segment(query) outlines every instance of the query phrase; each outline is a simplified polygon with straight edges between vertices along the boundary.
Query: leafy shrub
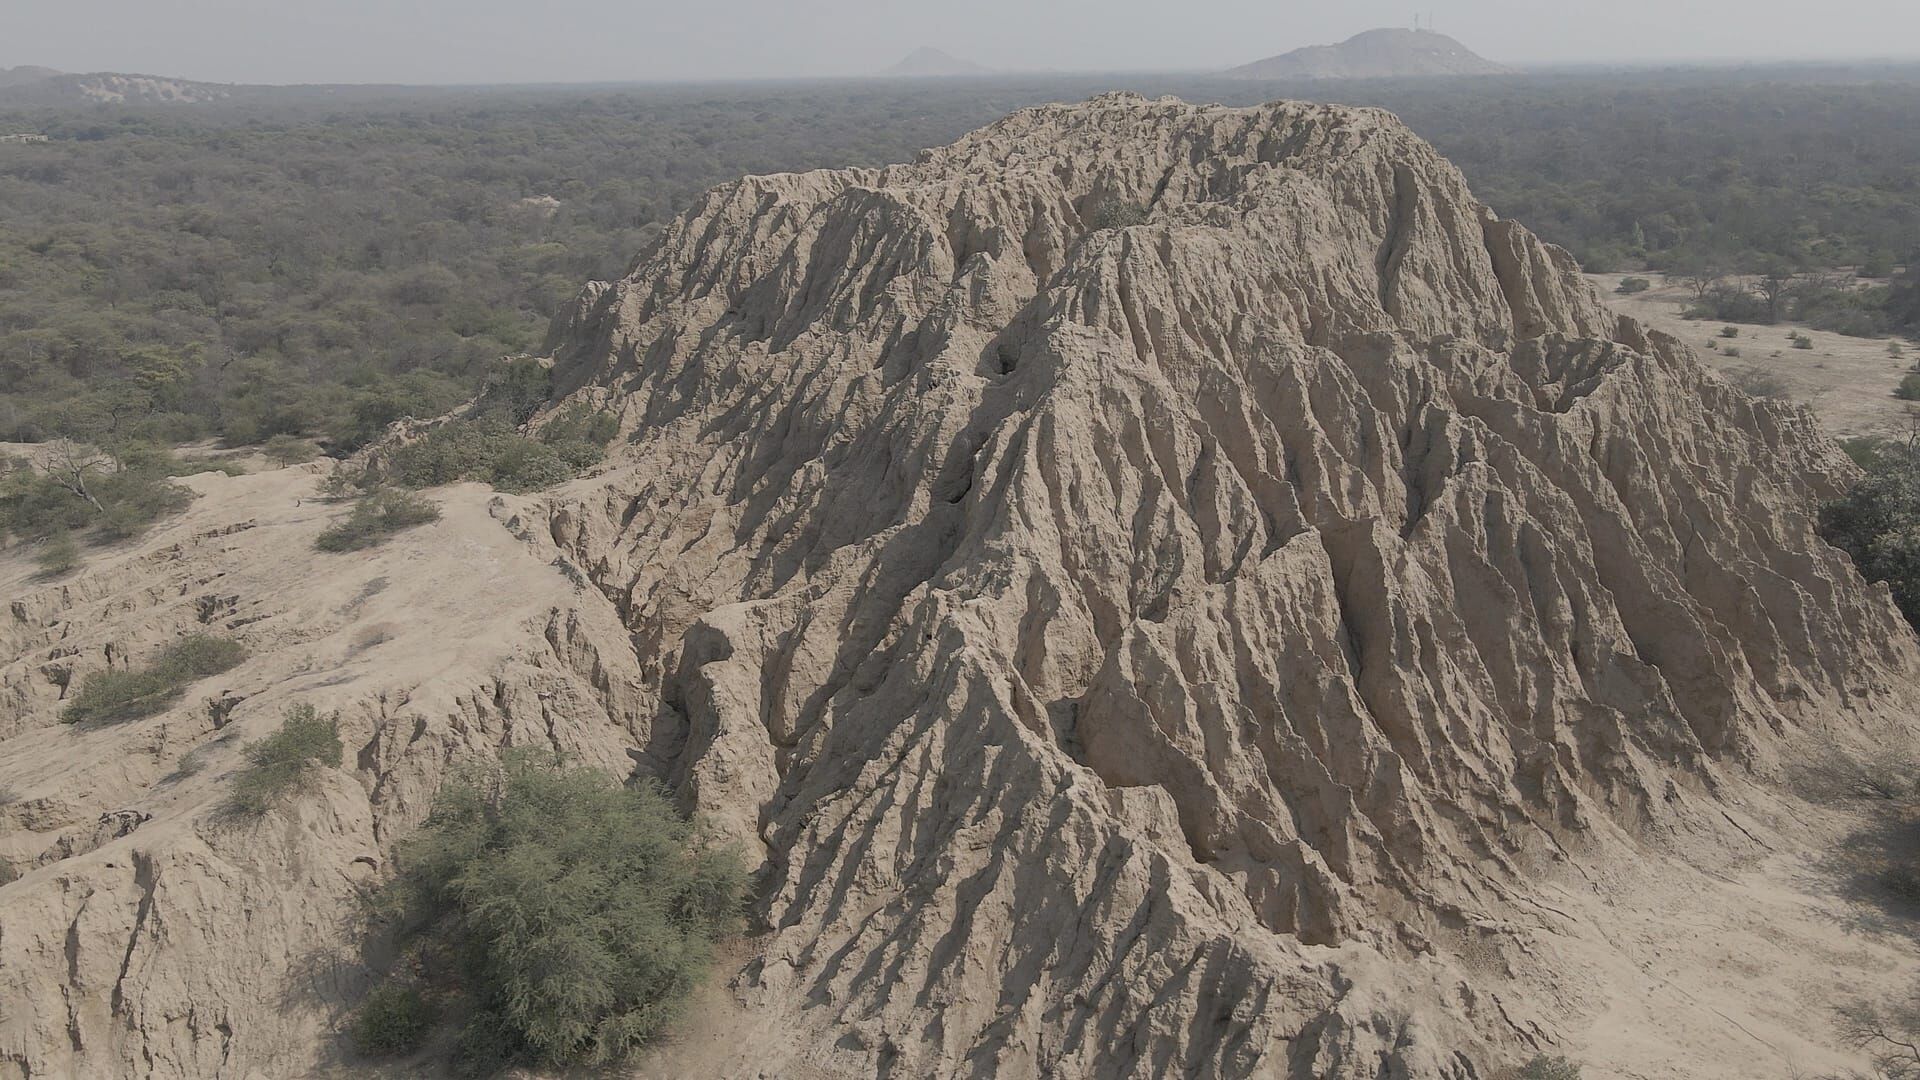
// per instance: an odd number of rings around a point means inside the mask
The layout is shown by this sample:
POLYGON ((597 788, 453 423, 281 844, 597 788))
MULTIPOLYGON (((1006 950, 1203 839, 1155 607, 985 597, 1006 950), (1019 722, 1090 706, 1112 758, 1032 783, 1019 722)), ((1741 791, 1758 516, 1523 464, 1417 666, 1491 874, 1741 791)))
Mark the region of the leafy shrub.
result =
POLYGON ((194 681, 231 670, 245 660, 246 650, 235 640, 200 634, 184 638, 164 649, 148 668, 100 671, 88 676, 62 714, 63 721, 69 723, 129 721, 153 715, 171 706, 194 681))
POLYGON ((510 361, 488 381, 479 399, 480 414, 502 417, 507 424, 515 426, 525 424, 551 397, 551 369, 534 359, 518 359, 510 361))
POLYGON ((238 776, 228 803, 229 810, 247 816, 261 816, 306 788, 320 766, 338 768, 343 759, 343 747, 338 735, 337 715, 320 716, 311 705, 303 704, 289 708, 279 731, 246 747, 247 766, 238 776))
POLYGON ((1869 582, 1887 582, 1896 605, 1909 621, 1920 628, 1920 448, 1912 443, 1875 446, 1870 460, 1864 463, 1865 475, 1845 497, 1820 508, 1819 527, 1824 540, 1851 555, 1857 569, 1869 582))
POLYGON ((1758 324, 1772 323, 1774 318, 1765 299, 1742 287, 1736 285, 1722 284, 1709 287, 1684 314, 1688 318, 1727 322, 1758 324))
POLYGON ((468 1016, 463 1054, 475 1064, 499 1066, 522 1060, 557 1064, 615 1060, 658 1036, 671 1021, 708 965, 714 942, 735 923, 744 887, 744 873, 732 853, 716 848, 652 787, 630 788, 595 770, 565 767, 553 754, 511 752, 496 772, 463 775, 444 790, 422 832, 399 851, 400 874, 386 897, 405 917, 403 937, 444 958, 468 1016))
POLYGON ((409 528, 439 520, 442 512, 432 502, 412 493, 378 487, 362 497, 347 516, 325 530, 316 539, 316 547, 322 551, 336 553, 370 548, 383 543, 393 535, 409 528))
POLYGON ((1721 337, 1727 339, 1733 339, 1740 337, 1740 329, 1735 326, 1724 326, 1720 332, 1721 337))
POLYGON ((1854 337, 1873 337, 1882 335, 1892 328, 1894 321, 1889 308, 1891 290, 1883 288, 1858 289, 1833 275, 1811 279, 1797 286, 1789 296, 1793 316, 1815 328, 1854 337))
POLYGON ((280 434, 268 439, 262 450, 269 459, 282 466, 290 466, 309 462, 318 456, 318 448, 308 440, 285 434, 280 434))
POLYGON ((517 435, 497 442, 484 478, 494 488, 509 492, 522 493, 540 490, 569 480, 576 472, 557 448, 517 435))
POLYGON ((472 416, 442 424, 394 453, 390 467, 396 481, 410 487, 431 487, 466 480, 479 480, 501 490, 518 493, 540 490, 563 482, 603 459, 606 446, 619 431, 615 415, 575 405, 546 421, 534 439, 517 430, 548 399, 550 371, 536 361, 517 361, 509 365, 480 398, 472 416))
POLYGON ((554 447, 523 436, 497 417, 453 421, 434 429, 420 439, 397 450, 391 463, 396 480, 410 487, 433 487, 465 480, 481 480, 508 492, 536 491, 567 480, 575 471, 554 447))
POLYGON ((70 533, 62 529, 42 540, 33 557, 40 570, 40 577, 48 579, 60 577, 77 569, 80 564, 80 548, 70 533))
MULTIPOLYGON (((1757 368, 1746 368, 1732 375, 1731 379, 1734 384, 1751 398, 1785 398, 1790 390, 1789 384, 1781 377, 1757 368)), ((1738 355, 1731 351, 1729 355, 1738 355)))
POLYGON ((1724 355, 1730 358, 1738 358, 1742 356, 1742 351, 1739 347, 1729 346, 1724 351, 1724 355))
POLYGON ((1089 224, 1093 230, 1121 229, 1141 225, 1147 221, 1150 213, 1147 207, 1140 204, 1116 198, 1102 199, 1092 214, 1089 224))
POLYGON ((1893 396, 1902 400, 1916 401, 1920 399, 1920 373, 1910 373, 1904 377, 1894 391, 1893 396))
POLYGON ((321 499, 330 503, 346 502, 364 497, 377 485, 377 479, 370 471, 339 466, 327 475, 320 488, 321 499))
POLYGON ((546 423, 540 431, 540 440, 551 447, 576 472, 588 468, 604 459, 606 447, 618 433, 619 421, 611 412, 593 410, 574 404, 546 423))
POLYGON ((1889 341, 1887 348, 1887 352, 1889 356, 1896 359, 1901 358, 1905 355, 1905 350, 1902 344, 1898 341, 1889 341))
POLYGON ((0 473, 0 532, 33 542, 66 533, 90 532, 98 538, 110 540, 134 537, 165 516, 180 511, 192 501, 192 493, 168 480, 168 469, 177 463, 169 455, 159 457, 132 450, 125 458, 59 443, 42 450, 39 462, 15 465, 0 473))
POLYGON ((434 371, 416 371, 394 376, 369 375, 342 411, 344 415, 326 428, 330 445, 337 451, 355 451, 378 439, 392 422, 409 417, 431 417, 445 414, 470 394, 457 379, 434 371))
POLYGON ((386 1056, 404 1054, 418 1048, 435 1020, 434 1010, 418 989, 405 983, 390 981, 376 986, 362 1001, 349 1031, 358 1052, 371 1056, 386 1056))
POLYGON ((1797 332, 1789 336, 1794 348, 1802 350, 1811 350, 1814 346, 1813 340, 1808 336, 1797 332))
POLYGON ((1624 278, 1617 287, 1616 292, 1625 295, 1636 295, 1650 290, 1652 286, 1651 280, 1644 277, 1633 276, 1624 278))
POLYGON ((1864 469, 1872 469, 1878 464, 1880 456, 1893 446, 1884 436, 1859 436, 1840 440, 1840 446, 1854 463, 1864 469))
POLYGON ((1580 1080, 1581 1069, 1567 1058, 1559 1056, 1538 1055, 1527 1063, 1519 1073, 1520 1080, 1580 1080))
POLYGON ((191 492, 154 474, 137 472, 119 472, 108 477, 98 487, 97 495, 104 506, 95 526, 98 536, 111 540, 129 539, 140 535, 162 518, 183 510, 193 499, 191 492))

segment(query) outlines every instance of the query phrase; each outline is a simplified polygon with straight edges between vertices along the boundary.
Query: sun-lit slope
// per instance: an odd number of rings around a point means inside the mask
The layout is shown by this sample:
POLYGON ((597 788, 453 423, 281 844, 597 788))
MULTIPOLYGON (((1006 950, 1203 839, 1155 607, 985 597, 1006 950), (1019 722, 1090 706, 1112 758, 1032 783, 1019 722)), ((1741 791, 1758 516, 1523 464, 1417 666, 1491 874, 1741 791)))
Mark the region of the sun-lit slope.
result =
POLYGON ((418 823, 450 761, 507 745, 554 745, 586 761, 623 771, 637 718, 619 628, 600 604, 584 611, 553 553, 514 536, 516 501, 470 485, 436 493, 446 516, 375 551, 333 556, 314 551, 315 535, 345 509, 316 500, 317 466, 240 477, 206 474, 185 481, 200 493, 189 511, 128 548, 90 554, 83 570, 54 584, 35 581, 25 558, 0 557, 0 594, 10 598, 0 629, 0 854, 23 875, 0 892, 0 1057, 35 1077, 298 1075, 334 1048, 326 1029, 367 984, 358 941, 359 890, 381 874, 393 838, 418 823), (261 822, 227 821, 219 812, 245 744, 274 730, 288 705, 338 711, 348 761, 311 797, 261 822), (239 668, 194 685, 177 705, 154 718, 78 728, 58 722, 61 699, 92 671, 145 664, 163 644, 191 632, 233 637, 250 652, 239 668))
MULTIPOLYGON (((661 713, 646 762, 769 859, 764 952, 739 981, 749 1000, 788 1005, 821 1030, 791 1060, 855 1076, 883 1064, 929 1076, 981 1068, 1102 1076, 1180 1069, 1203 1075, 1370 1075, 1459 1076, 1575 1038, 1608 991, 1572 992, 1608 948, 1611 867, 1693 863, 1792 822, 1745 785, 1812 743, 1906 730, 1915 648, 1897 615, 1812 533, 1811 507, 1840 488, 1850 467, 1803 413, 1750 401, 1703 370, 1680 345, 1610 316, 1567 257, 1474 203, 1456 171, 1385 113, 1294 105, 1238 110, 1115 97, 1024 112, 904 167, 752 178, 713 192, 620 282, 586 293, 557 353, 561 381, 625 418, 630 465, 554 520, 554 535, 622 607, 661 713)), ((1738 1032, 1706 1039, 1690 1075, 1735 1075, 1755 1063, 1738 1032)), ((1802 1014, 1808 1045, 1829 1037, 1819 1013, 1802 1014)))

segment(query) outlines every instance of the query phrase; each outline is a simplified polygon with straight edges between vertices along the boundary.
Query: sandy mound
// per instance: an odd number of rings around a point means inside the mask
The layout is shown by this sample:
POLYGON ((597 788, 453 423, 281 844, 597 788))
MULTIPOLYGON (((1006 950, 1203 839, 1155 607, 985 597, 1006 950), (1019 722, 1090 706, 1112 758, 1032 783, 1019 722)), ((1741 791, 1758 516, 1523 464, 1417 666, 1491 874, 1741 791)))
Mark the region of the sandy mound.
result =
POLYGON ((325 516, 295 473, 215 480, 189 518, 68 586, 21 587, 0 648, 8 854, 39 866, 0 892, 0 1050, 27 1075, 283 1075, 321 1068, 337 1050, 325 1033, 361 986, 350 901, 456 756, 542 742, 660 776, 765 862, 741 959, 689 1034, 646 1066, 653 1075, 1484 1077, 1544 1049, 1576 1055, 1594 1076, 1746 1077, 1840 1064, 1822 1008, 1842 992, 1900 985, 1915 958, 1897 939, 1847 937, 1845 900, 1815 896, 1806 861, 1838 825, 1775 793, 1794 747, 1907 737, 1919 653, 1889 603, 1812 535, 1809 511, 1850 469, 1802 411, 1749 400, 1700 368, 1682 344, 1610 315, 1567 257, 1474 202, 1456 171, 1385 113, 1287 104, 1242 110, 1120 97, 1026 111, 903 167, 753 178, 710 192, 618 283, 593 285, 555 331, 556 372, 570 398, 618 413, 626 442, 608 469, 536 501, 451 490, 447 520, 365 560, 306 553, 325 516), (176 762, 222 727, 261 731, 293 700, 346 709, 350 768, 308 805, 237 834, 209 819, 231 746, 189 777, 176 762), (164 717, 105 732, 54 722, 70 678, 205 624, 231 629, 256 658, 164 717), (102 835, 94 821, 124 806, 153 816, 127 836, 102 835))

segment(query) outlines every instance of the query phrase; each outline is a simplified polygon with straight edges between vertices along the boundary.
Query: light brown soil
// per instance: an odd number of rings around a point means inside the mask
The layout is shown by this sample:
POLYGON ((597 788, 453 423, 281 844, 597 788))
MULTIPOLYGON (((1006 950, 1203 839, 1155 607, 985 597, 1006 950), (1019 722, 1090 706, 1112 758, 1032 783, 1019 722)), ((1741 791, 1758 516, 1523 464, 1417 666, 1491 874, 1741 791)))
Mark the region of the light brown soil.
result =
POLYGON ((1826 431, 1837 438, 1865 435, 1905 435, 1920 417, 1920 410, 1892 396, 1892 390, 1920 357, 1920 350, 1902 341, 1905 357, 1891 356, 1888 345, 1895 339, 1849 337, 1792 323, 1769 326, 1741 325, 1739 338, 1721 339, 1724 323, 1690 320, 1682 315, 1692 296, 1684 284, 1654 273, 1588 275, 1616 310, 1688 343, 1716 370, 1735 377, 1747 372, 1761 372, 1785 381, 1785 397, 1812 407, 1826 431), (1622 278, 1642 275, 1654 283, 1652 290, 1629 297, 1616 292, 1622 278), (1788 337, 1793 332, 1804 333, 1814 341, 1812 350, 1795 349, 1788 337))

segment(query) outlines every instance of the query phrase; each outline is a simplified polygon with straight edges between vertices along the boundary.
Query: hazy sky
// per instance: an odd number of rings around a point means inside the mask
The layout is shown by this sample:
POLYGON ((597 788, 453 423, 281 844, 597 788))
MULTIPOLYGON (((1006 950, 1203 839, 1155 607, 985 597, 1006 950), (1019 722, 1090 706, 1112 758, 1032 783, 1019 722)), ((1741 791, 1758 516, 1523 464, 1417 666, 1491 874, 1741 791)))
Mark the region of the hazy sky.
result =
POLYGON ((931 44, 989 66, 1030 70, 1213 69, 1345 36, 1376 25, 1410 26, 1415 8, 1436 10, 1439 27, 1490 58, 1512 64, 1709 58, 1777 59, 1920 55, 1920 0, 1404 0, 836 0, 176 0, 0 0, 0 66, 39 64, 72 71, 119 70, 228 82, 468 82, 607 81, 865 74, 890 65, 917 45, 931 44))

